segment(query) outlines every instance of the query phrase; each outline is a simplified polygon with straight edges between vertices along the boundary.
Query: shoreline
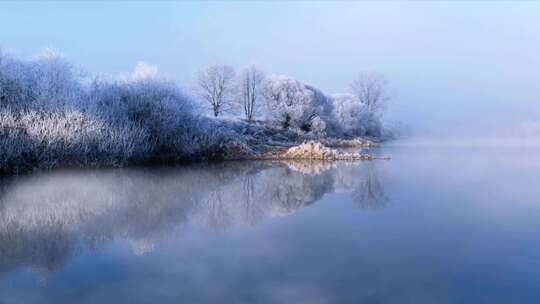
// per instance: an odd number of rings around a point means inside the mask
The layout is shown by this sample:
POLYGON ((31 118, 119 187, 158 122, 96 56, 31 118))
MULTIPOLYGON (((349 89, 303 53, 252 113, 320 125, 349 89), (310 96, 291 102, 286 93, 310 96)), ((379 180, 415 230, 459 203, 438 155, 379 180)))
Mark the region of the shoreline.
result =
POLYGON ((334 162, 343 161, 351 162, 375 160, 391 160, 390 156, 375 156, 362 152, 366 149, 378 148, 382 144, 379 140, 359 137, 350 139, 344 139, 327 137, 318 139, 300 139, 288 141, 273 141, 269 139, 250 144, 235 142, 228 144, 223 142, 222 153, 211 154, 191 159, 187 158, 176 158, 150 159, 142 161, 126 161, 110 159, 102 162, 97 161, 90 163, 56 159, 51 164, 39 163, 32 166, 27 166, 25 170, 10 171, 6 170, 0 173, 0 177, 6 177, 23 175, 60 169, 86 169, 90 170, 101 169, 160 166, 170 167, 186 165, 195 165, 199 163, 224 163, 234 161, 316 161, 334 162), (355 151, 347 151, 343 149, 358 149, 355 151))

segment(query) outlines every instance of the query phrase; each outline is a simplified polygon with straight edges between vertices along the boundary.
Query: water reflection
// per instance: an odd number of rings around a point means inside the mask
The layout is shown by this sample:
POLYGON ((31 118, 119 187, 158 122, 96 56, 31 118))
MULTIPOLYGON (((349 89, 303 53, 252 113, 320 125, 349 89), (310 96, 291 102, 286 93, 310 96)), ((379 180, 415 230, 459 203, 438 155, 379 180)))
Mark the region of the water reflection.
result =
POLYGON ((81 250, 96 249, 112 240, 119 239, 128 240, 135 254, 144 254, 154 249, 157 240, 188 224, 216 231, 225 230, 236 224, 255 225, 270 217, 290 215, 300 208, 315 203, 328 193, 335 192, 349 193, 358 208, 373 208, 384 206, 387 202, 376 162, 346 163, 298 162, 240 162, 162 169, 124 169, 85 171, 66 170, 9 179, 0 182, 0 272, 4 273, 12 271, 22 266, 28 266, 40 273, 47 273, 61 268, 65 261, 81 250))

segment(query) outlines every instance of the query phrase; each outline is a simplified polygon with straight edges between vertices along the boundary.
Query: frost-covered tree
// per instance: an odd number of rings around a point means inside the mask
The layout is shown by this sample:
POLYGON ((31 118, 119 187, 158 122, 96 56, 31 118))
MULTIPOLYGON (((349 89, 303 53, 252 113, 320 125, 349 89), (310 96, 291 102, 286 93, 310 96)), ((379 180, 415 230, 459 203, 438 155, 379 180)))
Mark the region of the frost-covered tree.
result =
POLYGON ((261 93, 263 82, 265 78, 265 73, 260 69, 255 66, 250 66, 243 69, 240 73, 238 87, 239 97, 238 99, 246 121, 251 122, 261 105, 261 93))
POLYGON ((81 73, 76 70, 73 65, 66 61, 61 53, 49 50, 38 56, 35 60, 27 61, 19 60, 3 54, 0 63, 0 98, 3 106, 8 106, 12 109, 21 109, 28 110, 32 109, 59 108, 67 106, 72 108, 78 106, 82 96, 81 73))
POLYGON ((345 93, 343 94, 336 94, 332 95, 332 100, 334 107, 334 117, 342 133, 347 136, 363 136, 367 135, 376 137, 380 135, 381 129, 380 119, 378 115, 370 111, 365 103, 362 103, 358 97, 352 94, 345 93))
POLYGON ((326 123, 322 124, 331 113, 331 105, 328 101, 328 98, 320 91, 299 81, 287 76, 280 76, 272 75, 265 80, 263 90, 263 95, 266 101, 268 109, 267 117, 270 123, 284 128, 291 128, 301 130, 305 132, 315 131, 322 132, 321 128, 326 128, 326 123))
POLYGON ((390 99, 387 95, 386 88, 387 82, 382 75, 375 73, 364 73, 357 76, 350 85, 351 92, 366 106, 367 111, 374 113, 379 112, 384 109, 386 102, 390 99))
POLYGON ((355 95, 344 93, 342 94, 336 94, 332 95, 332 99, 334 106, 334 116, 343 133, 354 135, 362 135, 365 133, 365 129, 362 123, 362 119, 367 111, 365 106, 355 95))
POLYGON ((226 110, 229 110, 232 100, 232 96, 234 93, 235 77, 235 73, 233 68, 229 66, 215 64, 217 65, 212 65, 199 72, 196 79, 195 92, 196 95, 207 103, 210 107, 214 116, 217 117, 226 110))

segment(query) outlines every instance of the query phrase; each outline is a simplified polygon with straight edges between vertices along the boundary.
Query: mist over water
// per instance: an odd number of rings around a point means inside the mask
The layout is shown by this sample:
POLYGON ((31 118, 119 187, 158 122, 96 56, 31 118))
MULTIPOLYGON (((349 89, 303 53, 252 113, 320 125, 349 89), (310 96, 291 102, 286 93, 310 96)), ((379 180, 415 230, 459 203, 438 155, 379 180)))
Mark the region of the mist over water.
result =
POLYGON ((538 299, 540 246, 535 246, 540 222, 537 190, 529 186, 540 182, 539 148, 517 146, 475 147, 402 144, 396 143, 371 152, 393 156, 391 161, 343 162, 238 162, 170 168, 142 168, 95 170, 60 170, 4 179, 0 188, 0 291, 3 303, 91 303, 95 302, 174 303, 181 299, 188 302, 209 303, 217 301, 234 302, 285 303, 294 302, 355 303, 360 300, 377 303, 435 303, 476 302, 505 303, 517 299, 522 303, 535 303, 538 299))
POLYGON ((259 225, 268 218, 287 216, 318 201, 327 193, 337 192, 348 193, 353 197, 357 208, 375 208, 384 204, 385 199, 381 182, 372 163, 318 163, 298 161, 285 163, 247 162, 233 162, 220 164, 158 169, 64 170, 3 179, 0 195, 1 210, 0 229, 2 251, 1 260, 2 270, 8 272, 23 267, 29 267, 40 272, 54 272, 60 270, 69 259, 77 255, 82 248, 99 250, 108 243, 118 240, 125 240, 130 244, 135 255, 151 252, 160 238, 173 234, 176 230, 191 226, 214 232, 227 231, 237 225, 259 225))

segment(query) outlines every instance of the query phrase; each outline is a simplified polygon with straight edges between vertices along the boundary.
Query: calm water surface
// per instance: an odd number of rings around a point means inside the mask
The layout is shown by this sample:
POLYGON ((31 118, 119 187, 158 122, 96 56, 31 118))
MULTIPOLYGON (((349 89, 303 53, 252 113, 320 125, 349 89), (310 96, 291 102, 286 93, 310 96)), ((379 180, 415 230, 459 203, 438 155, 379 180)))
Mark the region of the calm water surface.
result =
POLYGON ((392 160, 354 163, 264 162, 234 162, 223 164, 162 169, 64 170, 0 180, 0 303, 391 303, 540 303, 540 148, 520 146, 458 147, 396 144, 377 152, 392 156, 392 160))

